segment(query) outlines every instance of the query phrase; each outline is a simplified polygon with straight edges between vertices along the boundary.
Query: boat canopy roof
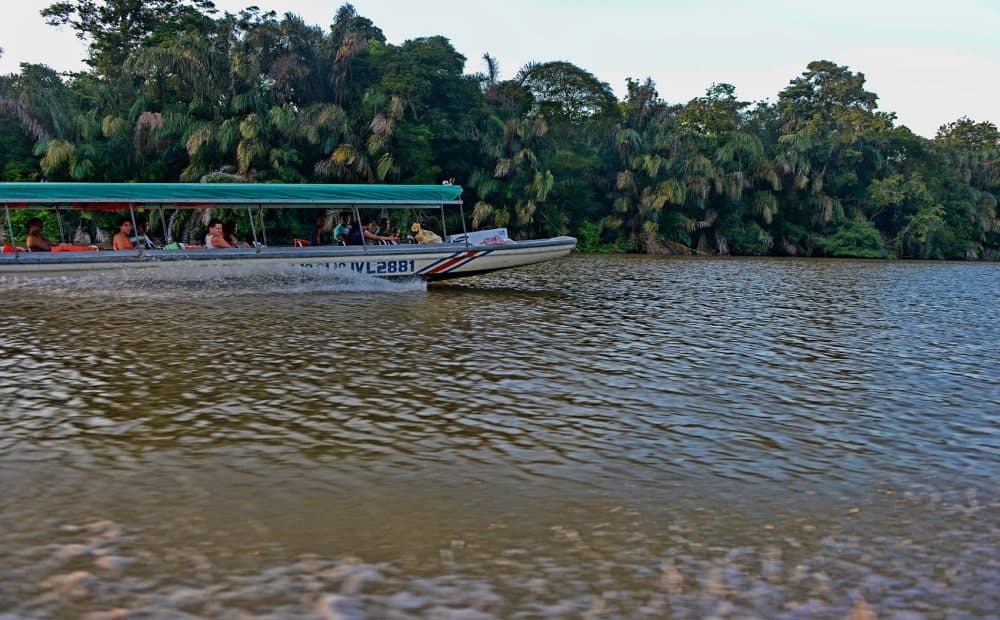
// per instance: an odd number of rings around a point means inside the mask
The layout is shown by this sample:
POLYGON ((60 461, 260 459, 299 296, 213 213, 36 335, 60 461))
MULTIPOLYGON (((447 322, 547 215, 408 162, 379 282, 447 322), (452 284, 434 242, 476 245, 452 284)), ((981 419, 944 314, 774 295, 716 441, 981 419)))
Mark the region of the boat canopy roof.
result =
POLYGON ((13 208, 73 208, 93 210, 114 210, 135 207, 169 206, 183 208, 199 208, 221 206, 320 207, 342 205, 389 207, 436 206, 461 203, 462 187, 453 185, 362 185, 340 184, 183 183, 83 183, 61 182, 0 182, 0 204, 13 208))

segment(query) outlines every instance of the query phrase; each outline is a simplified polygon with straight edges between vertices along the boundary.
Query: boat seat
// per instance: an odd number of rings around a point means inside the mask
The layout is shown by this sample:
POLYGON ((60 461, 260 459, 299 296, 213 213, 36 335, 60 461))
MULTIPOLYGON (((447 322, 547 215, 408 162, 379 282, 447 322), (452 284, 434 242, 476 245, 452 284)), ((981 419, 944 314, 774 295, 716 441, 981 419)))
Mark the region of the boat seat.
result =
POLYGON ((304 239, 294 238, 293 241, 293 247, 308 247, 311 245, 310 241, 304 239))
POLYGON ((12 253, 19 252, 17 253, 27 252, 31 251, 26 248, 19 247, 15 247, 9 244, 4 244, 0 249, 0 253, 12 253))
POLYGON ((68 244, 64 245, 56 245, 51 248, 51 251, 56 252, 91 252, 98 251, 98 247, 94 245, 73 245, 68 244))

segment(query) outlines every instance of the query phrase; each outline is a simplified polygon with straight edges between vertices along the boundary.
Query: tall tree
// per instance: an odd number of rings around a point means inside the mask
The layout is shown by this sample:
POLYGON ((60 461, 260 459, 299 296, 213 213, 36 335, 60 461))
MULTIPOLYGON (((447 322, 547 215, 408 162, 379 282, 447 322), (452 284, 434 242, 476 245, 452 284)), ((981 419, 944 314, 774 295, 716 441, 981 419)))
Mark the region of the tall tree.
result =
POLYGON ((197 27, 205 27, 210 19, 205 15, 215 12, 214 3, 209 0, 69 0, 55 3, 42 10, 41 14, 48 24, 58 26, 67 25, 76 32, 78 38, 89 41, 90 55, 86 62, 103 75, 112 75, 120 69, 133 51, 156 37, 165 37, 197 27))
POLYGON ((877 149, 878 137, 892 130, 894 115, 877 112, 877 95, 864 89, 865 75, 823 59, 809 63, 806 71, 779 94, 777 107, 782 129, 776 158, 783 175, 784 196, 782 218, 776 222, 776 235, 784 241, 780 246, 795 252, 812 252, 815 236, 824 234, 829 227, 845 220, 845 204, 861 205, 867 184, 879 175, 884 159, 877 149))

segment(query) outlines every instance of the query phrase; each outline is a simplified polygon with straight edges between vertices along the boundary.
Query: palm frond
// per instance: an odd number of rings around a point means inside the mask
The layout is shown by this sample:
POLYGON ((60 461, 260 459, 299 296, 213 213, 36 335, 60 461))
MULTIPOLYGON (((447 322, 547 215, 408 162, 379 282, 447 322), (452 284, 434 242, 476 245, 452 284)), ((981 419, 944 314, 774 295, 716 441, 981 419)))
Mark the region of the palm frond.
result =
POLYGON ((191 134, 186 143, 186 149, 190 158, 194 160, 202 160, 206 158, 216 145, 216 130, 214 126, 210 124, 204 124, 199 127, 191 134))
POLYGON ((256 162, 264 157, 265 153, 265 147, 260 141, 252 138, 245 138, 238 143, 237 148, 237 161, 240 173, 246 173, 252 168, 256 162))
POLYGON ((280 134, 287 137, 292 135, 297 123, 297 113, 293 106, 287 104, 280 106, 273 106, 268 112, 268 121, 280 134))
POLYGON ((236 118, 231 118, 225 120, 219 128, 217 134, 218 143, 221 152, 228 156, 234 152, 240 139, 240 120, 236 118))
POLYGON ((70 170, 76 161, 76 148, 74 144, 68 141, 60 140, 51 140, 46 143, 45 156, 39 161, 39 165, 43 173, 48 177, 59 175, 64 171, 70 170))
POLYGON ((28 112, 26 108, 13 98, 0 96, 0 118, 15 118, 19 120, 25 132, 37 142, 48 141, 51 137, 47 130, 28 112))
POLYGON ((161 113, 146 111, 139 115, 135 123, 133 134, 133 144, 136 150, 141 153, 148 152, 154 144, 153 134, 163 127, 163 117, 161 113))
POLYGON ((636 186, 634 176, 631 170, 623 170, 618 173, 616 179, 616 188, 619 190, 626 190, 630 192, 636 192, 636 186))
POLYGON ((108 115, 103 118, 101 126, 102 133, 105 137, 110 138, 114 136, 118 136, 127 135, 129 132, 128 124, 125 119, 119 116, 108 115))
POLYGON ((624 224, 624 220, 619 217, 608 215, 601 219, 598 223, 598 233, 601 233, 605 231, 617 231, 621 230, 624 224))
POLYGON ((384 153, 378 160, 376 166, 376 177, 379 182, 384 182, 387 176, 394 166, 394 159, 390 153, 384 153))
POLYGON ((663 197, 665 201, 671 204, 680 205, 684 203, 686 198, 686 192, 684 186, 676 179, 669 179, 660 183, 656 186, 656 190, 659 195, 663 197))
POLYGON ((389 118, 380 113, 378 113, 369 124, 369 128, 374 134, 385 137, 391 136, 393 132, 393 125, 389 118))
POLYGON ((481 228, 484 224, 489 222, 494 213, 494 209, 492 205, 487 202, 481 200, 474 205, 472 216, 472 228, 481 228))
POLYGON ((366 149, 369 155, 376 156, 385 151, 387 144, 387 137, 381 134, 375 133, 370 135, 366 141, 366 149))
POLYGON ((778 213, 778 202, 774 194, 764 191, 755 193, 752 202, 752 212, 758 217, 768 224, 772 223, 774 215, 778 213))
POLYGON ((512 163, 509 158, 505 158, 497 161, 494 172, 494 176, 497 178, 503 178, 507 176, 511 171, 512 167, 512 163))
POLYGON ((76 181, 85 181, 93 178, 96 170, 94 163, 89 159, 82 159, 74 162, 70 168, 70 176, 76 181))
POLYGON ((252 140, 258 138, 262 133, 264 128, 260 118, 257 114, 251 113, 242 120, 239 125, 240 136, 244 139, 252 140))
POLYGON ((612 208, 619 213, 628 213, 632 208, 632 201, 629 197, 625 196, 619 196, 615 198, 612 204, 612 208))
POLYGON ((388 118, 395 122, 401 120, 403 117, 407 104, 406 100, 398 96, 391 96, 387 111, 388 113, 388 118))

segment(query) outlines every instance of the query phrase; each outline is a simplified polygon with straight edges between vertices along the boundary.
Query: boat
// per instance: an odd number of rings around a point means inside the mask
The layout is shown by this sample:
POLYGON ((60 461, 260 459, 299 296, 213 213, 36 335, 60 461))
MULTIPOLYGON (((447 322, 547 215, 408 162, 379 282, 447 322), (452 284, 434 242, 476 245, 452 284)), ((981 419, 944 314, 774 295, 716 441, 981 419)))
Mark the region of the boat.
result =
POLYGON ((102 250, 92 246, 61 246, 50 252, 29 252, 8 243, 0 254, 0 275, 62 275, 119 270, 147 270, 172 265, 216 267, 222 269, 270 265, 285 269, 346 271, 383 278, 416 278, 433 281, 466 277, 543 262, 563 257, 576 247, 576 238, 565 236, 544 239, 516 241, 506 238, 506 229, 481 232, 466 230, 460 185, 380 185, 209 183, 0 183, 0 201, 7 216, 5 230, 9 240, 16 239, 10 217, 10 209, 56 210, 57 214, 72 210, 128 211, 134 222, 136 210, 158 211, 165 231, 167 226, 163 214, 165 209, 245 209, 253 237, 252 248, 206 249, 174 244, 175 249, 102 250), (259 211, 272 208, 293 209, 342 209, 353 213, 355 222, 360 221, 360 209, 408 209, 413 213, 425 213, 429 209, 439 213, 443 242, 423 244, 414 243, 310 246, 300 239, 288 246, 268 246, 259 211), (448 236, 445 227, 445 208, 458 208, 462 231, 448 236))

